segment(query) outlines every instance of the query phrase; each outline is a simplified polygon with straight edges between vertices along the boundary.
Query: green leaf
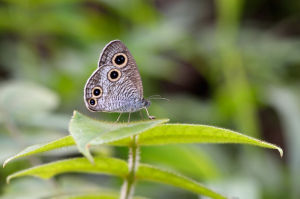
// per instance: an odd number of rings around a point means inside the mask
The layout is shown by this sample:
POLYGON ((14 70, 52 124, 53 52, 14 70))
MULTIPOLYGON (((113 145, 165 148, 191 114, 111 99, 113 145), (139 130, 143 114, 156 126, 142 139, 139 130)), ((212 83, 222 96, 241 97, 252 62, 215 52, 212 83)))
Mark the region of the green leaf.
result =
POLYGON ((248 144, 267 148, 276 149, 278 150, 281 156, 284 154, 281 148, 273 144, 245 135, 226 129, 205 125, 179 124, 164 124, 156 127, 143 133, 138 137, 138 141, 139 145, 145 146, 150 145, 161 145, 183 143, 225 143, 248 144))
MULTIPOLYGON (((84 146, 101 144, 106 143, 115 146, 126 146, 130 145, 130 139, 128 136, 140 133, 138 140, 138 144, 141 146, 174 144, 181 143, 224 143, 247 144, 273 149, 277 149, 282 157, 283 153, 281 148, 275 145, 226 129, 204 125, 178 124, 169 124, 159 125, 152 128, 153 126, 168 120, 151 120, 144 122, 138 122, 127 124, 118 124, 102 122, 91 119, 79 113, 75 112, 70 127, 70 132, 71 130, 77 139, 79 144, 78 148, 89 156, 90 156, 88 149, 84 146), (110 131, 106 129, 111 127, 110 134, 105 134, 98 130, 105 126, 105 131, 110 131), (151 128, 146 131, 141 133, 141 131, 146 129, 151 128)), ((66 136, 66 137, 44 144, 32 146, 5 161, 4 166, 10 161, 15 159, 21 157, 47 151, 66 146, 70 146, 75 144, 74 139, 70 136, 66 136)))
POLYGON ((15 159, 22 157, 31 155, 48 151, 68 146, 75 145, 75 143, 72 137, 71 136, 67 136, 45 144, 40 144, 31 146, 25 149, 14 156, 13 156, 9 158, 3 163, 3 167, 5 167, 7 163, 15 159))
POLYGON ((152 128, 160 124, 168 121, 168 119, 161 119, 144 121, 127 123, 112 123, 94 120, 75 111, 74 110, 74 114, 72 118, 70 123, 69 130, 77 145, 79 151, 85 156, 86 156, 92 163, 93 159, 89 151, 89 146, 92 144, 102 144, 107 143, 131 136, 136 135, 152 128))
POLYGON ((67 172, 75 172, 94 173, 109 174, 117 176, 124 178, 128 173, 128 167, 126 162, 115 158, 101 157, 96 157, 94 160, 95 165, 90 162, 85 158, 74 158, 41 165, 31 168, 17 172, 7 177, 8 184, 10 180, 17 177, 28 176, 33 176, 38 177, 43 179, 47 179, 52 177, 55 175, 67 172))
MULTIPOLYGON (((76 158, 65 160, 55 162, 38 166, 17 172, 7 177, 7 182, 14 178, 25 176, 33 176, 38 177, 43 179, 47 179, 56 175, 67 172, 80 172, 87 173, 106 174, 118 176, 124 178, 128 175, 128 167, 126 162, 115 158, 103 157, 96 157, 94 160, 94 164, 90 163, 86 158, 76 158)), ((219 194, 194 181, 193 180, 183 176, 156 168, 145 164, 140 164, 136 176, 137 180, 142 180, 153 181, 167 184, 182 188, 193 192, 214 198, 224 198, 219 194)))
POLYGON ((213 198, 220 199, 224 199, 225 197, 213 191, 201 184, 191 179, 181 175, 167 171, 162 170, 145 164, 140 164, 140 165, 136 173, 136 179, 139 180, 151 181, 172 185, 176 187, 179 187, 193 192, 199 194, 213 198))

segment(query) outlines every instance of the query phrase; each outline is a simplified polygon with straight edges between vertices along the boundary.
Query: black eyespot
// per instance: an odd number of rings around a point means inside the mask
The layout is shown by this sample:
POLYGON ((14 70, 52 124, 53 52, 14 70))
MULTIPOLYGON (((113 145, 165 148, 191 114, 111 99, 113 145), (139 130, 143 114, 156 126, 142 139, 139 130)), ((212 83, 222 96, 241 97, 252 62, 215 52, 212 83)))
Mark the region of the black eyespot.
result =
POLYGON ((96 103, 97 102, 93 99, 90 99, 89 101, 90 105, 94 106, 96 103))
POLYGON ((102 88, 99 86, 97 86, 93 88, 92 91, 92 98, 96 99, 94 98, 100 98, 100 97, 102 94, 102 88))
POLYGON ((124 53, 118 53, 114 55, 112 59, 112 61, 113 65, 119 68, 125 67, 128 61, 128 58, 126 54, 124 53))
POLYGON ((115 60, 114 60, 117 65, 122 65, 125 61, 125 57, 123 55, 119 55, 117 56, 116 56, 115 60))
POLYGON ((121 71, 120 71, 117 69, 113 69, 109 71, 107 75, 108 75, 108 79, 112 82, 116 82, 117 81, 121 78, 121 73, 122 75, 121 71))
POLYGON ((96 90, 95 88, 93 92, 94 96, 99 96, 101 93, 100 89, 96 88, 96 90))
POLYGON ((112 71, 110 74, 110 78, 113 79, 117 79, 119 75, 120 74, 116 71, 112 71))

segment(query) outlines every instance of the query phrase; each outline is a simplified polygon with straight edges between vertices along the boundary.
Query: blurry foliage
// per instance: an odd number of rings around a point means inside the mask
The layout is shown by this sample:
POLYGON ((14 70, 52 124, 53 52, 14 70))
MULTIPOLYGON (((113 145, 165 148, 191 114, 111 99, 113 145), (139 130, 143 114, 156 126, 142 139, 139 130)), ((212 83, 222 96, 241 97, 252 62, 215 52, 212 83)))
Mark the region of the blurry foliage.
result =
MULTIPOLYGON (((99 174, 105 174, 120 177, 124 181, 120 191, 107 197, 112 198, 131 199, 134 195, 135 185, 141 181, 149 181, 171 185, 193 192, 197 194, 217 199, 224 199, 226 197, 208 188, 195 180, 174 171, 166 170, 139 161, 141 153, 139 149, 142 146, 148 146, 191 143, 212 143, 223 144, 227 143, 244 144, 248 144, 273 149, 277 149, 282 158, 283 153, 282 149, 275 145, 229 130, 206 125, 184 124, 165 124, 169 119, 160 119, 144 120, 137 122, 128 122, 122 123, 99 121, 74 111, 69 127, 70 135, 47 143, 30 146, 17 154, 5 160, 3 167, 13 160, 31 155, 49 151, 67 146, 76 145, 80 153, 86 157, 82 158, 71 158, 40 165, 19 171, 12 174, 7 177, 7 184, 11 179, 26 176, 32 176, 44 179, 48 179, 54 176, 65 173, 72 172, 99 174), (123 146, 128 147, 128 164, 123 160, 101 155, 95 158, 91 153, 93 149, 92 146, 106 145, 123 146)), ((174 152, 191 169, 194 165, 193 161, 195 154, 191 155, 191 151, 178 150, 180 147, 175 147, 169 155, 167 149, 162 156, 163 160, 154 161, 157 162, 164 162, 171 165, 176 164, 181 171, 185 166, 179 164, 178 161, 172 162, 174 152), (180 155, 184 155, 182 159, 180 155)), ((212 165, 203 154, 200 163, 195 168, 203 175, 212 176, 216 171, 207 172, 212 165)), ((78 193, 83 198, 104 198, 103 197, 93 193, 78 193)), ((187 174, 189 170, 184 170, 187 174)))
MULTIPOLYGON (((253 165, 246 164, 242 152, 237 152, 235 147, 194 147, 195 155, 190 157, 196 164, 187 173, 197 173, 196 163, 202 159, 196 155, 205 152, 212 153, 208 158, 215 173, 202 177, 210 184, 223 190, 245 190, 232 196, 242 195, 245 199, 248 192, 256 193, 248 198, 299 198, 300 173, 298 167, 300 163, 299 146, 300 94, 299 90, 300 70, 300 61, 299 16, 300 4, 298 0, 280 1, 196 0, 156 1, 136 0, 125 1, 95 0, 23 0, 0 0, 0 78, 1 82, 0 101, 0 159, 3 160, 28 145, 50 140, 59 137, 66 132, 67 122, 74 108, 86 113, 82 97, 85 81, 97 66, 97 59, 102 48, 108 41, 118 38, 126 44, 135 58, 143 80, 145 97, 158 94, 171 100, 169 101, 153 101, 149 111, 160 118, 167 117, 173 122, 186 122, 210 124, 231 128, 252 135, 262 136, 265 140, 279 144, 287 153, 281 162, 271 154, 256 150, 251 156, 253 165), (24 117, 24 112, 29 113, 29 117, 24 117), (230 155, 223 150, 230 150, 230 155), (269 180, 270 176, 274 177, 273 181, 269 180)), ((11 172, 37 162, 60 158, 62 156, 52 151, 48 156, 31 160, 29 163, 17 162, 4 170, 0 170, 0 192, 14 194, 16 199, 22 193, 21 188, 28 191, 20 196, 30 198, 39 198, 30 194, 30 187, 43 186, 33 179, 22 179, 7 186, 3 180, 11 172), (22 187, 22 183, 26 184, 27 188, 22 187)), ((55 180, 57 187, 74 182, 69 176, 63 176, 55 180)), ((150 159, 166 152, 160 148, 146 151, 150 156, 144 160, 155 161, 150 159)), ((156 197, 166 198, 171 195, 184 198, 185 192, 172 195, 173 188, 167 190, 156 197)), ((178 158, 174 157, 161 162, 167 167, 174 164, 178 158)), ((78 154, 73 150, 63 149, 64 156, 73 156, 78 154)), ((116 114, 96 114, 97 117, 115 119, 116 114)), ((108 148, 108 152, 121 156, 125 152, 108 148)), ((91 176, 85 176, 86 181, 100 183, 91 176)), ((148 192, 156 190, 154 186, 145 185, 148 192)), ((118 180, 112 179, 107 184, 118 184, 118 180)), ((180 163, 175 168, 185 172, 180 163)))

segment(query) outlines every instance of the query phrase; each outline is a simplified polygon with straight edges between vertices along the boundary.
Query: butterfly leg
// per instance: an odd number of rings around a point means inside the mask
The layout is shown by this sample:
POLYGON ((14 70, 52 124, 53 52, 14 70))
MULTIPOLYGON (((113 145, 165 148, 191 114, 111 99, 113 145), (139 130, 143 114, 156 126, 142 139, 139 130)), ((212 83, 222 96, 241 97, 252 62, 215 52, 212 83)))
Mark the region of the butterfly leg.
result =
POLYGON ((128 123, 130 123, 130 120, 131 112, 129 112, 128 119, 128 123))
POLYGON ((120 113, 116 121, 114 122, 117 123, 118 122, 122 114, 123 113, 120 113))
POLYGON ((152 120, 153 119, 155 119, 155 116, 150 116, 147 108, 145 106, 145 108, 148 118, 152 120))

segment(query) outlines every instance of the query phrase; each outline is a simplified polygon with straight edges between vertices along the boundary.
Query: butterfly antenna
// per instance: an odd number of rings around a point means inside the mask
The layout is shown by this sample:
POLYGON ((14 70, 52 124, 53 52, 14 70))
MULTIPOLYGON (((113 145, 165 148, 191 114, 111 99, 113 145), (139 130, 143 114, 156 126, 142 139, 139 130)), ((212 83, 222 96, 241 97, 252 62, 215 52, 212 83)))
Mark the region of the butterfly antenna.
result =
POLYGON ((157 97, 162 97, 159 95, 153 95, 148 98, 157 97))
POLYGON ((171 101, 169 99, 161 97, 160 95, 153 95, 148 98, 150 101, 151 99, 158 100, 162 100, 171 101))

